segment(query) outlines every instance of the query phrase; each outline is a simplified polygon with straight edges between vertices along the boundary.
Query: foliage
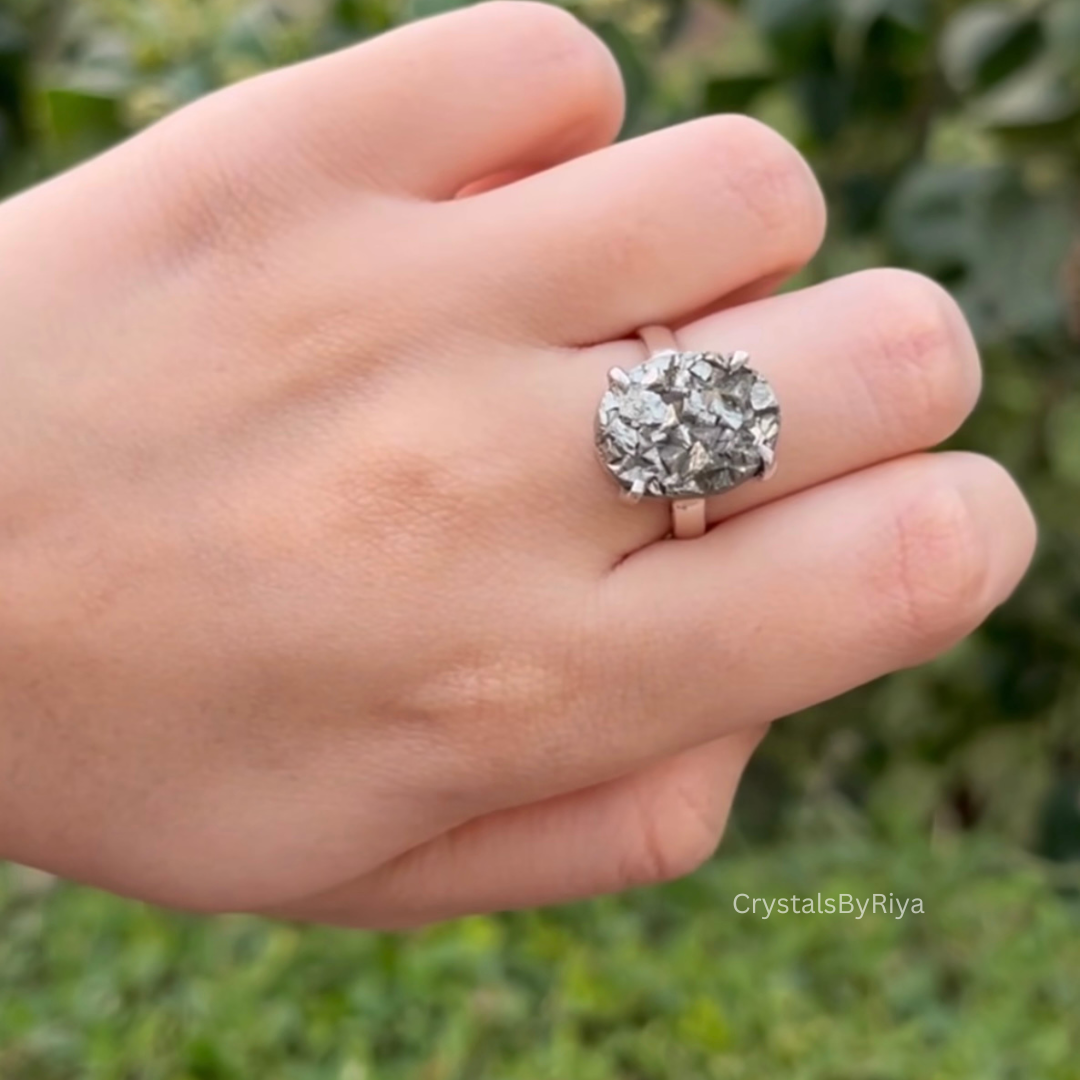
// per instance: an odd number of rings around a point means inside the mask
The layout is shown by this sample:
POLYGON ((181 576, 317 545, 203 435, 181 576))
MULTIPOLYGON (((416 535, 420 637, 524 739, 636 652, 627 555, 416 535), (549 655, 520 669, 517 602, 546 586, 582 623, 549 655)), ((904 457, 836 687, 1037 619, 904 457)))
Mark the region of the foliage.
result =
POLYGON ((240 917, 205 920, 175 916, 67 886, 39 896, 37 878, 0 873, 0 1076, 13 1080, 244 1080, 256 1076, 309 1080, 474 1080, 481 1077, 529 1080, 752 1080, 780 1076, 798 1080, 996 1080, 1073 1080, 1080 1055, 1080 908, 1057 895, 1043 869, 996 849, 967 841, 933 855, 921 845, 798 849, 723 857, 693 879, 666 888, 551 911, 475 918, 398 937, 288 926, 240 917), (898 896, 923 898, 925 915, 734 915, 733 898, 880 893, 883 883, 898 896))

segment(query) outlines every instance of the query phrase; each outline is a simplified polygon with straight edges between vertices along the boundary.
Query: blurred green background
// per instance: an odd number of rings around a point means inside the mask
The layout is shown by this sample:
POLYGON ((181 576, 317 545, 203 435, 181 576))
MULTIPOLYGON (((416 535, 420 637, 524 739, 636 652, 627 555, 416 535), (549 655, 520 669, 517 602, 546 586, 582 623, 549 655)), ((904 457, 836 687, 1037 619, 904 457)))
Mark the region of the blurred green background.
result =
MULTIPOLYGON (((14 869, 0 870, 0 1080, 322 1078, 629 1080, 766 1077, 874 1080, 918 1078, 1080 1079, 1080 357, 1080 0, 584 0, 568 6, 604 36, 621 63, 630 95, 626 136, 709 112, 746 111, 777 127, 809 156, 828 193, 833 218, 824 252, 797 284, 884 263, 909 266, 943 281, 964 304, 983 346, 987 378, 981 406, 954 442, 995 455, 1020 478, 1042 522, 1039 560, 1017 596, 973 637, 936 663, 880 682, 778 726, 749 770, 721 856, 687 882, 553 911, 474 919, 403 936, 351 934, 229 918, 209 921, 170 916, 14 869), (737 916, 732 897, 817 894, 922 896, 927 914, 904 917, 737 916)), ((443 0, 0 0, 0 193, 10 194, 90 155, 215 87, 459 5, 443 0)))

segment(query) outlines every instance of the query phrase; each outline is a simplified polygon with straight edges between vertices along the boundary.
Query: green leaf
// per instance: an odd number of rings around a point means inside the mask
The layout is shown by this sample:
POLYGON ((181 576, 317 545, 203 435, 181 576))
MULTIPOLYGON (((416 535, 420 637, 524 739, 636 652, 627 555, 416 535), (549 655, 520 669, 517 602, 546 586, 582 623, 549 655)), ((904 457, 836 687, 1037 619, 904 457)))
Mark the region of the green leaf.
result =
POLYGON ((839 11, 844 21, 854 24, 864 30, 880 18, 886 18, 913 31, 922 31, 928 29, 931 13, 929 0, 837 0, 839 11))
POLYGON ((745 7, 747 15, 758 29, 767 37, 778 54, 790 68, 815 68, 829 52, 834 29, 834 10, 832 0, 747 0, 745 7))
POLYGON ((926 32, 930 21, 930 10, 927 0, 837 0, 841 17, 836 39, 836 51, 848 65, 853 65, 863 60, 872 30, 883 20, 917 34, 926 32))
POLYGON ((979 209, 995 179, 994 170, 976 167, 921 165, 910 171, 895 191, 887 216, 887 228, 894 242, 903 254, 915 260, 919 268, 931 273, 945 274, 954 269, 965 266, 972 260, 978 239, 979 209))
POLYGON ((1059 335, 1064 329, 1064 309, 1060 286, 1061 273, 1076 226, 1073 201, 1067 193, 1030 193, 1018 183, 1003 184, 988 200, 984 208, 975 259, 961 297, 986 341, 1035 340, 1059 335))
POLYGON ((1061 780, 1047 801, 1041 825, 1040 850, 1049 857, 1060 860, 1071 859, 1080 859, 1080 778, 1073 776, 1061 780))
POLYGON ((466 7, 471 6, 476 0, 409 0, 406 6, 408 14, 411 19, 418 19, 455 10, 466 7))
POLYGON ((1080 95, 1058 66, 1055 58, 1047 56, 1019 71, 976 100, 971 107, 971 115, 985 125, 992 127, 1031 127, 1059 123, 1080 113, 1080 95))
POLYGON ((962 8, 947 24, 940 44, 940 59, 945 76, 954 89, 961 93, 990 85, 1005 77, 1030 60, 1038 53, 1043 43, 1043 34, 1037 18, 1022 8, 1002 2, 985 2, 962 8))
POLYGON ((663 0, 659 37, 661 44, 668 45, 675 41, 689 24, 692 16, 692 8, 690 0, 663 0))
POLYGON ((922 166, 910 172, 893 197, 887 215, 888 232, 901 255, 918 270, 956 282, 956 290, 981 337, 990 342, 1058 334, 1064 325, 1059 280, 1076 223, 1069 191, 1029 193, 1016 169, 922 166))
POLYGON ((1049 8, 1045 17, 1046 34, 1051 53, 1058 58, 1061 63, 1075 72, 1080 73, 1080 5, 1073 0, 1059 0, 1049 8))
POLYGON ((44 103, 47 127, 52 144, 64 156, 90 153, 101 149, 123 138, 127 131, 122 120, 120 103, 117 98, 69 88, 51 88, 44 93, 44 103))
POLYGON ((26 52, 29 45, 29 40, 28 36, 19 23, 6 13, 0 11, 0 55, 14 54, 22 54, 26 52))
POLYGON ((721 77, 709 80, 705 87, 704 96, 704 110, 709 113, 746 112, 761 93, 772 85, 774 80, 767 76, 749 76, 721 77))
POLYGON ((828 0, 746 0, 745 7, 748 14, 763 31, 771 35, 781 36, 799 33, 818 26, 832 14, 832 3, 828 0))
POLYGON ((5 36, 3 21, 0 17, 0 165, 4 164, 9 154, 25 144, 29 128, 27 112, 29 61, 25 51, 25 41, 14 34, 5 36))
POLYGON ((1051 467, 1056 476, 1075 488, 1080 489, 1080 394, 1066 396, 1054 405, 1047 423, 1046 436, 1047 452, 1051 467))

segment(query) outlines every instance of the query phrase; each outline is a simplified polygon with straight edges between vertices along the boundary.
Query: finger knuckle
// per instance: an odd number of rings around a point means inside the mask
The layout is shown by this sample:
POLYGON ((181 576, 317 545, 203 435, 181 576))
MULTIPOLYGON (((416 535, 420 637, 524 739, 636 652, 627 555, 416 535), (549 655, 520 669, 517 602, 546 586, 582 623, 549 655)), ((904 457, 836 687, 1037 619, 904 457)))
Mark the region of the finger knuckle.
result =
POLYGON ((900 270, 879 270, 864 277, 871 297, 859 306, 873 313, 864 323, 871 338, 865 351, 872 359, 860 365, 881 423, 900 428, 909 444, 913 438, 931 444, 952 434, 973 408, 979 393, 981 380, 976 348, 962 312, 955 300, 937 283, 919 274, 900 270))
POLYGON ((535 762, 544 761, 544 767, 557 774, 572 751, 565 742, 565 717, 576 710, 568 678, 535 649, 501 641, 479 641, 466 639, 449 648, 430 674, 411 688, 393 711, 397 730, 408 729, 422 745, 435 748, 442 766, 436 787, 445 796, 462 805, 513 802, 525 784, 535 783, 535 762))
POLYGON ((640 791, 636 796, 627 839, 623 846, 618 873, 621 887, 632 887, 674 880, 693 873, 712 857, 720 841, 723 823, 716 811, 714 792, 701 784, 671 781, 657 791, 640 791))
POLYGON ((169 211, 155 219, 167 223, 166 243, 158 245, 171 261, 186 265, 205 256, 235 256, 235 262, 250 261, 250 245, 269 234, 284 216, 284 206, 274 180, 258 167, 258 149, 265 112, 251 106, 261 80, 252 80, 200 100, 163 121, 140 142, 146 186, 169 211))
POLYGON ((798 260, 810 257, 820 244, 825 229, 825 204, 819 188, 805 160, 789 142, 765 124, 745 116, 726 115, 705 118, 693 123, 699 167, 710 182, 720 179, 723 197, 760 228, 763 243, 780 244, 798 260))
POLYGON ((489 733, 497 727, 518 724, 535 710, 543 711, 558 707, 559 683, 544 666, 525 657, 511 657, 502 649, 465 649, 435 677, 425 683, 415 703, 419 710, 434 718, 460 735, 469 730, 489 733))
POLYGON ((963 494, 953 485, 940 480, 927 486, 896 508, 893 519, 893 535, 884 592, 887 602, 881 609, 887 615, 889 635, 898 634, 918 661, 934 656, 973 629, 989 609, 990 587, 986 539, 963 494))
POLYGON ((609 83, 614 70, 610 55, 600 39, 574 16, 563 8, 536 0, 492 0, 472 10, 472 17, 484 21, 498 37, 498 46, 512 57, 518 78, 523 64, 532 70, 542 69, 567 90, 585 90, 600 82, 609 83))

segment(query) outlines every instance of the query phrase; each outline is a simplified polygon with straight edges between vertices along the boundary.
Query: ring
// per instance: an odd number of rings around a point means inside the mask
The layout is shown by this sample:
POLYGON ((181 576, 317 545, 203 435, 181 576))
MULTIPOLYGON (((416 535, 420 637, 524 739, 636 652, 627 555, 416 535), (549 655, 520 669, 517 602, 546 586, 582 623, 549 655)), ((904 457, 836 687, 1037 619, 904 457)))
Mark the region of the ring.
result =
POLYGON ((663 498, 672 501, 672 535, 680 540, 699 537, 706 531, 706 498, 727 491, 751 479, 767 479, 775 472, 781 408, 770 382, 748 365, 749 353, 688 352, 680 350, 671 329, 651 325, 637 332, 649 354, 644 362, 628 371, 612 367, 597 413, 595 439, 601 460, 617 481, 626 500, 635 503, 644 498, 663 498))

